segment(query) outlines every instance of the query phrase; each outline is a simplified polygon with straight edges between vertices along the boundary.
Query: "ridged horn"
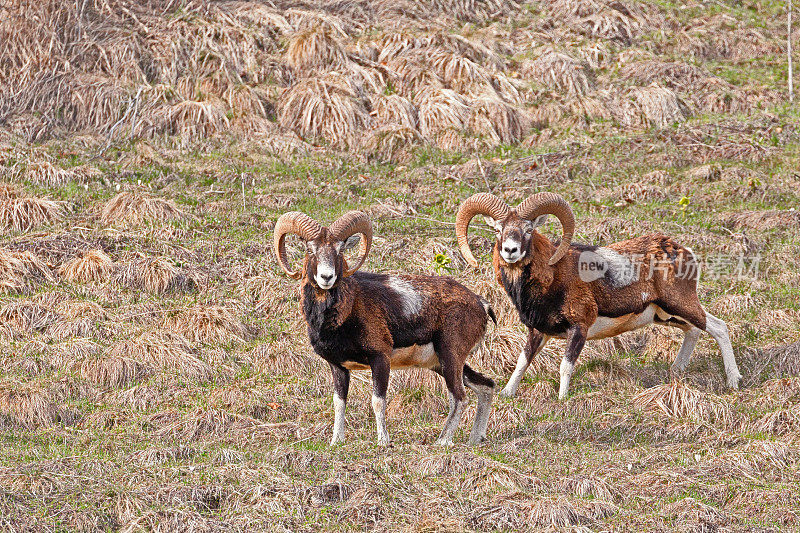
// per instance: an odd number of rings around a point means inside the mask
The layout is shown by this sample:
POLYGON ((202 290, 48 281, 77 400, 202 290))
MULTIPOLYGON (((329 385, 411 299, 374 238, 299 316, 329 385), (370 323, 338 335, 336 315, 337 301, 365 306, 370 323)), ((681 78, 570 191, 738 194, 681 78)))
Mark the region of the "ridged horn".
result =
POLYGON ((281 267, 288 275, 294 279, 299 279, 301 275, 300 271, 292 271, 289 265, 285 243, 285 237, 289 234, 295 234, 305 241, 311 240, 317 238, 322 231, 322 225, 306 214, 296 211, 285 213, 279 217, 275 226, 274 233, 273 246, 279 263, 281 267))
POLYGON ((364 212, 355 210, 346 213, 334 222, 329 228, 332 237, 337 240, 344 241, 353 235, 361 233, 363 237, 360 244, 360 259, 354 268, 350 269, 344 273, 344 277, 348 277, 357 271, 363 264, 369 252, 371 246, 373 235, 371 221, 368 215, 364 212))
POLYGON ((503 220, 510 212, 510 207, 503 201, 496 196, 489 193, 476 193, 462 203, 457 214, 455 226, 458 244, 462 255, 469 264, 473 266, 477 266, 477 261, 471 251, 468 240, 468 227, 473 217, 479 214, 487 215, 497 220, 503 220))
POLYGON ((532 221, 541 215, 548 214, 554 215, 562 225, 562 238, 561 242, 549 261, 550 266, 556 264, 568 251, 574 234, 575 226, 575 220, 574 215, 567 201, 560 195, 548 192, 542 192, 529 197, 518 206, 516 210, 520 217, 532 221))

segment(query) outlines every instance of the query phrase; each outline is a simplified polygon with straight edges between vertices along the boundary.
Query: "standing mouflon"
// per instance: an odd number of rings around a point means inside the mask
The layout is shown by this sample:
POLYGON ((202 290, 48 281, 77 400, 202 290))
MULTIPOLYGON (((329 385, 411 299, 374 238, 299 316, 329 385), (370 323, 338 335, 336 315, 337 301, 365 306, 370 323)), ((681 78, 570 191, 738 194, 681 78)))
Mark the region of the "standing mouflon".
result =
POLYGON ((484 338, 488 316, 496 317, 486 301, 449 277, 393 275, 357 272, 368 254, 372 240, 371 222, 364 212, 352 211, 344 215, 329 227, 325 227, 303 213, 289 212, 280 217, 275 227, 274 246, 280 265, 292 278, 301 280, 301 304, 311 343, 315 351, 329 363, 333 375, 335 419, 331 445, 344 440, 344 416, 351 370, 371 369, 373 380, 372 406, 375 414, 379 444, 388 445, 389 438, 385 423, 386 399, 390 369, 418 367, 430 369, 443 376, 449 393, 450 411, 437 444, 451 445, 465 405, 465 384, 479 396, 476 416, 469 440, 474 445, 485 438, 495 383, 468 366, 465 361, 484 338), (306 244, 306 253, 301 271, 292 271, 289 265, 284 240, 290 233, 298 235, 306 244), (349 268, 343 252, 358 243, 358 234, 363 235, 360 260, 354 269, 349 268))

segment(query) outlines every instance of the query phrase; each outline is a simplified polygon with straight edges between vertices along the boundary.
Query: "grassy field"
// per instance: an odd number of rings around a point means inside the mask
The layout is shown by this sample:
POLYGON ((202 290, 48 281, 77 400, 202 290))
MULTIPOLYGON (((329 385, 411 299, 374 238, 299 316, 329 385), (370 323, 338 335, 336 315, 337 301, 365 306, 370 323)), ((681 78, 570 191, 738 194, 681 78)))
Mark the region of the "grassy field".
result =
POLYGON ((615 3, 591 0, 511 3, 469 1, 308 3, 288 11, 253 2, 88 2, 83 5, 52 0, 35 6, 13 3, 0 27, 0 230, 0 531, 280 531, 353 530, 800 531, 800 113, 786 101, 784 3, 780 1, 615 3), (452 450, 432 446, 448 409, 441 378, 425 370, 392 373, 387 417, 392 446, 376 446, 369 372, 353 372, 344 446, 328 447, 333 421, 331 371, 310 348, 298 305, 298 285, 279 270, 270 242, 275 220, 283 212, 300 209, 326 224, 353 207, 371 213, 376 237, 364 270, 451 275, 491 301, 500 320, 470 364, 504 385, 527 335, 490 268, 491 231, 476 220, 471 233, 480 268, 470 269, 457 251, 453 222, 460 201, 477 191, 492 191, 514 205, 533 192, 556 191, 570 201, 578 221, 575 241, 601 245, 658 230, 691 247, 704 262, 699 292, 705 307, 728 323, 743 380, 740 392, 725 390, 720 351, 706 334, 683 376, 668 371, 683 335, 652 326, 611 340, 587 342, 566 401, 555 399, 563 341, 553 341, 535 360, 514 400, 495 399, 485 445, 464 446, 474 412, 473 394, 452 450))

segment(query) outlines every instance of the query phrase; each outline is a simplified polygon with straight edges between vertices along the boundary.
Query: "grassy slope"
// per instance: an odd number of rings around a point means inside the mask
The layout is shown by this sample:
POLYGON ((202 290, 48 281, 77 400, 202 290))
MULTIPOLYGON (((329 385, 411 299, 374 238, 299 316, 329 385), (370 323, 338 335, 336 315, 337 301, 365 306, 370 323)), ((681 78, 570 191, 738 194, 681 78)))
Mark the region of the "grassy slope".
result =
MULTIPOLYGON (((165 325, 166 319, 195 304, 227 306, 252 332, 245 341, 191 343, 199 358, 213 366, 212 379, 196 380, 185 366, 163 370, 120 386, 99 386, 49 330, 23 332, 3 342, 0 378, 4 390, 39 391, 46 402, 30 409, 57 413, 23 427, 13 410, 0 405, 0 529, 172 529, 194 525, 214 529, 314 530, 323 529, 503 530, 583 525, 593 530, 697 530, 707 527, 795 529, 799 527, 800 415, 799 350, 765 350, 799 341, 798 218, 730 218, 731 214, 797 207, 800 191, 797 111, 785 106, 748 117, 702 116, 660 132, 561 131, 535 150, 508 146, 473 158, 424 150, 407 166, 366 165, 353 158, 324 153, 281 160, 244 142, 204 147, 192 153, 166 143, 141 142, 107 151, 98 159, 77 143, 56 142, 15 152, 4 163, 9 170, 45 153, 65 169, 86 162, 101 168, 105 180, 59 188, 15 178, 28 193, 71 202, 67 219, 33 235, 11 235, 14 246, 32 246, 56 267, 77 253, 57 235, 100 242, 119 265, 138 254, 163 256, 198 276, 199 291, 158 296, 112 282, 106 285, 46 284, 30 295, 4 297, 2 304, 28 298, 54 310, 61 299, 97 301, 108 314, 106 335, 93 335, 101 349, 165 325), (554 389, 561 344, 554 342, 530 370, 516 400, 496 400, 485 446, 442 450, 430 446, 445 418, 446 400, 437 377, 414 371, 393 374, 389 420, 392 448, 375 447, 368 372, 355 376, 348 409, 347 445, 328 449, 332 415, 328 369, 311 351, 297 309, 296 284, 280 273, 267 241, 275 217, 291 207, 328 222, 350 208, 372 208, 377 239, 367 270, 449 273, 492 300, 502 319, 474 364, 504 384, 524 338, 506 298, 493 283, 488 260, 477 271, 466 268, 457 253, 451 223, 460 199, 486 187, 515 201, 536 190, 554 190, 571 200, 579 220, 578 239, 597 244, 654 231, 672 233, 702 256, 748 251, 762 256, 757 280, 707 279, 700 284, 703 303, 729 323, 746 388, 737 394, 724 391, 719 351, 704 336, 683 380, 696 391, 696 418, 673 417, 634 400, 643 389, 670 381, 668 368, 680 341, 674 333, 653 328, 586 346, 569 401, 557 403, 554 389), (142 187, 173 200, 191 216, 181 221, 131 229, 105 229, 93 215, 120 188, 142 187), (725 151, 731 145, 755 147, 756 158, 725 151), (691 173, 704 163, 717 166, 719 173, 691 173)), ((721 63, 713 71, 730 80, 747 75, 769 86, 787 76, 779 58, 768 58, 748 69, 721 63)), ((779 12, 776 3, 757 13, 742 8, 733 15, 747 25, 779 12)), ((467 411, 458 439, 463 443, 474 413, 467 411)))

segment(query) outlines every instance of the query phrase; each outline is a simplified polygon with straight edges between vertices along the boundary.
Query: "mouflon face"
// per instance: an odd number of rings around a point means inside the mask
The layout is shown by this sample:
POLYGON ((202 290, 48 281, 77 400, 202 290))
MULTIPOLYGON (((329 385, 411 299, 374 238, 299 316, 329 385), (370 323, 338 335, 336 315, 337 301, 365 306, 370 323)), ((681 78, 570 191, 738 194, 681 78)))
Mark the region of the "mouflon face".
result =
POLYGON ((523 259, 526 255, 530 247, 530 243, 534 230, 545 222, 547 215, 543 215, 532 221, 521 218, 512 213, 502 221, 498 221, 489 217, 485 217, 486 223, 495 229, 497 237, 497 247, 501 257, 506 263, 513 264, 523 259))
POLYGON ((333 238, 326 232, 321 237, 306 242, 306 253, 305 270, 306 276, 314 285, 323 290, 328 290, 334 287, 339 280, 343 278, 343 274, 347 269, 347 263, 344 252, 354 248, 360 240, 358 235, 354 235, 342 242, 333 238))

